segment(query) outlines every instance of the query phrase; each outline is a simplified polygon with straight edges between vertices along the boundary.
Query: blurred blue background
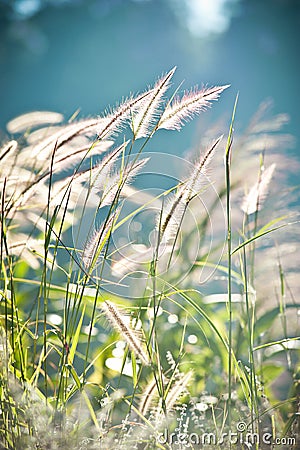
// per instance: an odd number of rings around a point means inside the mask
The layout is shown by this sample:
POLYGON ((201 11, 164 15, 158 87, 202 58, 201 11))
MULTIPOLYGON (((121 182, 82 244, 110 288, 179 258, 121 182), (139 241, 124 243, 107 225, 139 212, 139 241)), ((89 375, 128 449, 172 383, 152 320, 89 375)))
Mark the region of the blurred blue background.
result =
MULTIPOLYGON (((45 109, 61 112, 68 118, 79 108, 81 117, 100 113, 109 105, 113 105, 123 96, 141 91, 174 65, 178 67, 174 80, 178 84, 184 79, 184 89, 196 84, 231 84, 231 89, 224 93, 221 100, 208 113, 208 120, 212 122, 226 113, 229 119, 236 93, 240 92, 238 111, 238 121, 245 125, 262 100, 271 97, 274 101, 274 112, 288 112, 292 118, 285 130, 299 137, 299 67, 300 1, 296 0, 83 0, 1 0, 0 5, 0 99, 1 109, 0 122, 1 136, 5 136, 5 123, 17 115, 28 111, 45 109)), ((186 150, 194 144, 196 124, 192 123, 172 139, 168 133, 169 148, 158 148, 163 151, 178 153, 184 144, 186 150)))

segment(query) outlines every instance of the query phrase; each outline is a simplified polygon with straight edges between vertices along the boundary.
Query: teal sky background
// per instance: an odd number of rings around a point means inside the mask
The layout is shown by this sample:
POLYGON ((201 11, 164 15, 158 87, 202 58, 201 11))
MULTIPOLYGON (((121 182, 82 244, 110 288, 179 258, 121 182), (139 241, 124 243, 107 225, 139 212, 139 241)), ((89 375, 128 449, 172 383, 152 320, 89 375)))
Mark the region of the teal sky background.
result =
MULTIPOLYGON (((207 113, 207 120, 212 122, 226 113, 229 118, 233 106, 235 95, 239 91, 238 121, 244 127, 262 100, 271 97, 274 101, 274 112, 288 112, 292 118, 285 131, 293 133, 299 141, 299 68, 300 2, 296 0, 213 0, 209 2, 202 0, 85 0, 72 2, 54 0, 40 4, 38 0, 15 0, 15 12, 1 5, 0 32, 0 122, 1 136, 5 136, 5 123, 17 115, 33 110, 50 110, 62 112, 68 119, 79 107, 81 116, 98 114, 131 92, 141 91, 174 65, 178 67, 174 80, 175 86, 185 79, 183 89, 198 84, 231 84, 231 88, 224 93, 221 100, 207 113), (207 8, 208 3, 213 7, 207 8)), ((169 148, 158 148, 165 151, 178 153, 182 147, 189 148, 194 142, 196 124, 192 124, 183 131, 170 139, 169 148)))

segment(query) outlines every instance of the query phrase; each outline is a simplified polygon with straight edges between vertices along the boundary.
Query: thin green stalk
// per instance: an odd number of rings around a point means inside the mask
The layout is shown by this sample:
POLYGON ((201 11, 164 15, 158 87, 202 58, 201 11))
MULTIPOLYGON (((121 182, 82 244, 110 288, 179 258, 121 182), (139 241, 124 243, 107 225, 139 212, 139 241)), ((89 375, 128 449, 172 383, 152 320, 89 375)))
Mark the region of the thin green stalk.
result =
MULTIPOLYGON (((20 381, 25 382, 25 378, 24 349, 22 343, 22 327, 19 315, 17 303, 17 299, 14 282, 13 271, 13 261, 8 248, 6 230, 6 224, 4 218, 4 203, 6 182, 4 186, 2 201, 2 217, 1 240, 4 245, 7 258, 7 263, 9 274, 7 277, 4 260, 1 261, 1 266, 3 269, 5 284, 4 288, 5 298, 5 324, 8 342, 11 337, 12 353, 19 356, 20 381), (10 300, 11 310, 10 319, 11 323, 9 325, 9 316, 7 306, 8 295, 7 288, 8 284, 10 287, 10 300), (14 321, 16 324, 16 331, 14 327, 14 321), (10 336, 8 332, 10 327, 10 336)), ((13 364, 15 377, 17 375, 17 366, 13 364)), ((8 350, 7 345, 6 348, 8 350)))
MULTIPOLYGON (((279 301, 280 317, 283 329, 285 339, 289 338, 288 337, 287 324, 286 310, 285 287, 285 277, 282 265, 280 259, 279 254, 278 257, 278 268, 280 280, 280 294, 279 301)), ((288 350, 287 348, 286 358, 287 357, 288 368, 291 369, 292 365, 291 357, 289 348, 288 350)))
MULTIPOLYGON (((231 429, 232 415, 231 411, 232 393, 232 350, 233 352, 232 343, 233 345, 232 338, 232 278, 231 274, 232 266, 232 258, 231 254, 232 250, 231 207, 231 153, 233 137, 233 126, 238 98, 238 94, 236 97, 232 115, 225 153, 225 165, 226 187, 226 212, 227 234, 228 270, 228 281, 227 285, 228 293, 228 311, 229 327, 228 344, 229 348, 228 361, 228 421, 229 429, 231 429)), ((231 441, 230 443, 230 449, 231 447, 231 441)))
POLYGON ((244 282, 244 287, 246 307, 247 322, 248 334, 248 350, 249 354, 250 374, 250 385, 251 389, 250 394, 250 406, 251 404, 250 412, 251 416, 252 432, 255 433, 255 427, 254 429, 255 422, 259 423, 258 399, 258 395, 256 379, 256 369, 254 355, 254 333, 255 315, 255 311, 254 304, 250 304, 249 298, 248 281, 247 259, 246 254, 246 250, 243 246, 243 260, 244 282))
POLYGON ((52 186, 53 166, 54 162, 54 158, 56 151, 57 147, 57 143, 56 143, 52 153, 50 165, 50 174, 48 190, 48 197, 46 215, 45 231, 44 254, 43 268, 42 281, 41 287, 42 287, 41 293, 43 297, 43 346, 45 358, 44 359, 44 383, 45 395, 46 403, 48 400, 48 384, 47 379, 48 375, 47 354, 47 322, 48 302, 47 275, 47 262, 52 230, 55 222, 58 208, 55 208, 51 221, 49 220, 50 214, 51 192, 52 186))

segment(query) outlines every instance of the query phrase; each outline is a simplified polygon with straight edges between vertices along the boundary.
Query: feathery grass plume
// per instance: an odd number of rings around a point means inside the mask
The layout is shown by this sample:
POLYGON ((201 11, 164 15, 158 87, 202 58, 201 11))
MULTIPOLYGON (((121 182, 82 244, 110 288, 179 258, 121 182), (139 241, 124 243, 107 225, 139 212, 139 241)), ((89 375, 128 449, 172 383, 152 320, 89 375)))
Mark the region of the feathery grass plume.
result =
POLYGON ((199 161, 195 163, 195 168, 191 175, 185 183, 187 189, 184 194, 186 202, 190 202, 194 196, 198 194, 204 186, 207 176, 207 170, 210 163, 215 150, 222 139, 223 135, 219 136, 207 150, 204 155, 199 161))
POLYGON ((86 170, 88 171, 82 171, 75 176, 79 179, 84 173, 92 172, 92 174, 89 174, 89 179, 91 179, 91 188, 97 185, 100 189, 100 186, 104 186, 112 171, 115 163, 120 153, 124 152, 129 142, 130 141, 125 141, 119 146, 114 149, 103 158, 100 163, 95 166, 91 169, 86 170))
POLYGON ((36 177, 30 170, 24 169, 18 165, 13 167, 8 165, 2 165, 2 169, 0 175, 0 186, 6 178, 6 196, 3 210, 7 218, 11 218, 15 216, 16 213, 23 216, 26 222, 26 212, 21 210, 21 206, 26 205, 26 210, 30 208, 45 206, 45 201, 46 197, 42 195, 46 193, 45 192, 42 186, 40 190, 32 189, 30 188, 35 181, 36 177), (30 204, 28 204, 28 200, 35 200, 30 204), (41 202, 41 197, 44 200, 41 202))
POLYGON ((64 126, 53 134, 52 134, 44 139, 37 145, 33 147, 32 152, 33 156, 37 156, 45 158, 53 152, 54 146, 56 149, 56 151, 61 147, 80 135, 85 135, 92 134, 96 135, 98 129, 101 124, 106 123, 106 119, 100 118, 93 118, 91 119, 86 119, 78 121, 79 122, 69 124, 64 126))
POLYGON ((129 141, 126 141, 106 155, 104 157, 100 162, 100 163, 93 167, 82 171, 75 174, 75 176, 71 176, 65 179, 65 185, 68 186, 71 181, 74 188, 74 184, 82 184, 88 182, 90 191, 96 185, 100 186, 104 186, 107 179, 108 179, 116 160, 121 152, 124 151, 129 141))
POLYGON ((8 122, 7 126, 7 130, 11 133, 20 133, 26 131, 31 128, 41 125, 48 124, 54 124, 61 123, 64 118, 62 114, 56 112, 44 111, 33 111, 35 112, 26 113, 19 116, 15 118, 8 122))
POLYGON ((37 128, 33 130, 31 130, 24 136, 28 145, 31 146, 37 145, 38 143, 51 136, 55 133, 62 129, 64 127, 68 125, 66 124, 62 124, 60 125, 56 125, 42 126, 41 128, 37 128))
POLYGON ((166 74, 166 75, 159 79, 155 85, 149 96, 147 97, 140 103, 136 113, 133 114, 131 127, 133 131, 135 139, 138 139, 143 137, 147 137, 152 130, 151 128, 155 125, 160 106, 163 100, 163 97, 170 85, 170 81, 177 67, 175 67, 166 74))
POLYGON ((162 217, 158 217, 157 224, 158 228, 160 223, 160 238, 162 243, 166 243, 175 239, 179 226, 186 208, 194 196, 198 194, 203 186, 208 166, 212 158, 213 153, 223 137, 221 135, 209 148, 204 155, 195 166, 195 168, 190 177, 184 181, 163 212, 162 217))
POLYGON ((180 222, 183 216, 186 205, 183 198, 184 194, 184 189, 182 186, 172 197, 168 202, 162 213, 157 216, 157 222, 156 226, 159 236, 160 244, 168 244, 169 242, 173 242, 177 234, 180 224, 180 222))
POLYGON ((166 353, 166 359, 169 365, 172 372, 173 379, 174 378, 180 377, 180 372, 177 365, 172 353, 169 349, 166 353))
POLYGON ((280 131, 284 125, 288 124, 290 119, 289 115, 284 113, 274 115, 271 119, 267 120, 268 119, 258 121, 258 122, 251 127, 251 132, 254 133, 268 133, 273 132, 280 131))
POLYGON ((267 100, 260 104, 259 108, 252 118, 244 134, 239 138, 239 146, 243 148, 243 152, 261 152, 261 148, 268 148, 268 151, 285 147, 286 148, 292 148, 295 143, 295 138, 291 135, 282 133, 282 129, 285 124, 289 122, 289 116, 285 114, 272 115, 270 118, 266 119, 266 113, 271 109, 273 101, 267 100), (280 130, 280 134, 271 134, 271 132, 275 132, 280 130))
POLYGON ((102 305, 102 309, 108 319, 115 330, 119 332, 120 336, 126 341, 129 347, 141 361, 145 365, 150 365, 149 355, 146 353, 144 343, 142 339, 142 333, 138 330, 131 327, 128 322, 128 315, 122 314, 116 305, 110 301, 106 300, 102 305))
POLYGON ((110 216, 102 225, 98 230, 94 229, 90 236, 87 240, 84 247, 82 255, 82 261, 85 269, 89 269, 95 265, 103 250, 104 246, 112 232, 114 222, 117 216, 117 211, 116 211, 110 215, 110 216))
POLYGON ((282 133, 274 135, 267 133, 259 133, 257 134, 253 134, 249 136, 247 140, 243 143, 243 150, 246 154, 246 152, 261 152, 261 148, 268 148, 268 150, 271 150, 285 148, 292 148, 295 143, 295 138, 291 135, 282 133))
POLYGON ((262 207, 268 193, 268 187, 273 175, 276 165, 274 162, 273 164, 266 169, 262 170, 259 179, 244 198, 241 207, 242 211, 246 214, 249 215, 260 210, 262 207))
POLYGON ((266 119, 267 112, 271 110, 273 106, 273 99, 267 99, 260 104, 258 109, 253 116, 247 128, 247 133, 268 133, 276 131, 280 131, 284 125, 288 123, 290 119, 289 115, 285 113, 278 114, 273 116, 269 119, 266 119))
POLYGON ((157 129, 163 128, 170 130, 179 130, 183 127, 185 123, 192 119, 210 106, 212 100, 217 100, 223 91, 231 85, 225 85, 223 86, 217 86, 210 88, 204 88, 200 90, 196 87, 192 90, 184 93, 183 97, 176 96, 174 100, 167 106, 162 115, 158 124, 157 129))
POLYGON ((90 143, 85 146, 76 149, 66 152, 60 152, 55 155, 55 159, 52 170, 53 172, 58 173, 66 169, 69 169, 71 165, 73 167, 78 163, 80 163, 82 159, 88 151, 89 158, 94 155, 98 155, 105 152, 112 146, 113 142, 114 141, 104 140, 99 142, 95 143, 91 146, 90 143))
POLYGON ((59 129, 34 145, 31 150, 31 157, 37 157, 41 160, 46 160, 52 154, 54 147, 58 153, 58 150, 66 144, 71 142, 75 138, 82 136, 88 137, 97 135, 99 140, 102 140, 115 133, 127 122, 130 116, 136 109, 141 101, 142 101, 153 91, 150 90, 138 96, 125 101, 114 111, 105 117, 99 117, 90 119, 86 119, 60 127, 59 129))
MULTIPOLYGON (((172 388, 168 389, 165 401, 165 405, 167 413, 171 412, 174 406, 179 400, 181 396, 185 394, 189 394, 187 387, 192 379, 194 372, 193 370, 189 370, 188 372, 184 374, 180 372, 176 366, 175 371, 175 375, 176 379, 173 384, 172 388)), ((159 403, 156 409, 156 411, 154 420, 156 424, 160 424, 163 418, 164 413, 162 407, 162 400, 161 397, 159 403)))
POLYGON ((108 154, 104 156, 100 163, 90 169, 85 170, 78 173, 73 178, 72 183, 88 183, 88 189, 90 193, 99 193, 100 191, 105 189, 105 187, 110 179, 117 159, 120 153, 124 152, 127 146, 129 141, 125 141, 125 142, 113 150, 108 154))
POLYGON ((147 162, 150 158, 146 158, 134 163, 129 164, 125 169, 118 170, 113 174, 109 176, 104 185, 99 187, 98 184, 95 184, 94 189, 96 192, 101 194, 101 199, 100 206, 102 207, 108 205, 113 202, 119 191, 119 194, 122 195, 122 189, 129 184, 147 162))
POLYGON ((193 377, 193 370, 189 370, 185 375, 181 374, 181 375, 174 383, 172 388, 168 391, 165 402, 167 411, 170 411, 183 393, 188 392, 187 387, 190 382, 192 377, 193 377))
MULTIPOLYGON (((155 401, 157 401, 158 397, 157 385, 157 381, 154 377, 145 387, 141 396, 139 405, 138 409, 141 414, 145 417, 155 401)), ((168 381, 168 380, 162 373, 162 380, 164 385, 166 385, 168 381)))
MULTIPOLYGON (((55 202, 56 205, 61 201, 65 194, 66 190, 71 186, 74 194, 78 195, 85 184, 88 184, 87 189, 88 190, 87 195, 90 195, 92 190, 96 185, 100 190, 100 186, 104 186, 112 170, 113 165, 118 157, 120 152, 124 151, 129 141, 126 141, 108 154, 104 156, 100 163, 93 167, 76 173, 59 181, 56 181, 51 190, 51 203, 55 202)), ((43 185, 45 181, 42 176, 38 183, 43 185)), ((45 179, 49 178, 50 173, 47 173, 45 179)), ((36 186, 32 186, 33 191, 36 191, 36 186)), ((107 140, 102 142, 108 142, 107 140)))
POLYGON ((107 137, 113 136, 121 130, 128 123, 128 119, 131 119, 132 115, 137 111, 140 105, 145 99, 145 98, 151 94, 153 90, 149 88, 149 90, 143 93, 136 97, 130 97, 129 99, 125 100, 116 108, 102 119, 102 125, 98 126, 97 133, 98 139, 109 138, 107 137))
POLYGON ((140 400, 139 408, 138 408, 140 413, 145 417, 150 408, 151 407, 154 400, 157 395, 157 382, 155 378, 153 378, 145 387, 140 400))

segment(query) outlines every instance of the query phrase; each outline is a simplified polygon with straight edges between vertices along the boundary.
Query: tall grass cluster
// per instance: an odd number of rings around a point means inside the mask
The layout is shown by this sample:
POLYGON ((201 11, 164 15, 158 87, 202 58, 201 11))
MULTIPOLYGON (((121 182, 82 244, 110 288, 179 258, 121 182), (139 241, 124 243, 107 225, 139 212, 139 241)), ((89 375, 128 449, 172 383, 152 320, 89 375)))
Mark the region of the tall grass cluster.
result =
POLYGON ((299 443, 299 290, 297 284, 297 250, 298 218, 293 208, 293 189, 285 190, 282 175, 296 165, 277 152, 290 144, 291 137, 280 132, 288 117, 282 114, 265 119, 266 105, 262 106, 243 135, 235 133, 237 99, 227 127, 221 124, 202 133, 201 149, 191 162, 186 162, 185 173, 162 186, 152 186, 167 169, 163 164, 153 171, 147 147, 159 133, 176 132, 213 104, 229 86, 201 87, 180 93, 180 86, 168 96, 175 68, 144 92, 127 98, 114 108, 95 118, 79 119, 76 113, 66 124, 59 113, 36 112, 23 115, 9 122, 7 128, 9 135, 0 152, 1 214, 0 335, 0 447, 6 449, 90 449, 277 448, 296 448, 299 443), (152 173, 151 190, 147 184, 152 173))

